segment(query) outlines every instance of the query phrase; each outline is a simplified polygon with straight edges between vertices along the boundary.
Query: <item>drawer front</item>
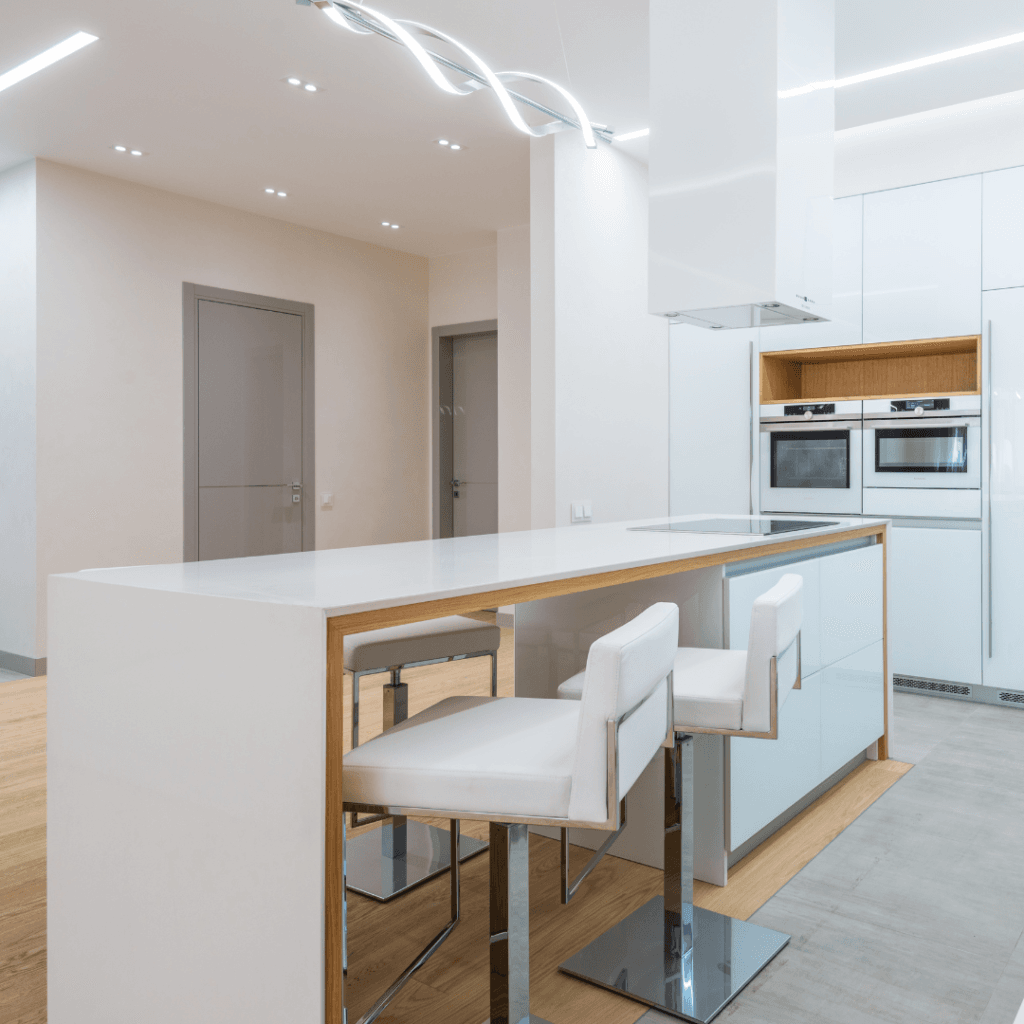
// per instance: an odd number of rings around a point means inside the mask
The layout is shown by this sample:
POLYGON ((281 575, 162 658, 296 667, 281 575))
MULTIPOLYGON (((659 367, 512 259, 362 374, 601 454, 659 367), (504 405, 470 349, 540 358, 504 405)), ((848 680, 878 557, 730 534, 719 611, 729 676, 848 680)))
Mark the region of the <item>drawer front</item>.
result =
POLYGON ((821 558, 820 606, 821 646, 821 666, 830 666, 883 638, 883 605, 882 594, 883 550, 880 544, 821 558))
POLYGON ((804 674, 814 674, 821 666, 819 612, 819 588, 821 559, 811 559, 806 561, 727 578, 725 582, 726 592, 726 620, 728 628, 728 648, 735 650, 746 650, 748 645, 751 611, 755 599, 772 588, 785 574, 797 574, 803 578, 803 617, 801 629, 801 654, 804 674))
POLYGON ((883 642, 879 641, 820 672, 821 754, 821 780, 826 778, 880 737, 884 731, 883 694, 884 687, 883 642))
POLYGON ((734 850, 780 815, 817 785, 821 778, 820 721, 821 674, 804 675, 802 689, 791 691, 779 714, 779 734, 777 740, 729 737, 729 849, 734 850))

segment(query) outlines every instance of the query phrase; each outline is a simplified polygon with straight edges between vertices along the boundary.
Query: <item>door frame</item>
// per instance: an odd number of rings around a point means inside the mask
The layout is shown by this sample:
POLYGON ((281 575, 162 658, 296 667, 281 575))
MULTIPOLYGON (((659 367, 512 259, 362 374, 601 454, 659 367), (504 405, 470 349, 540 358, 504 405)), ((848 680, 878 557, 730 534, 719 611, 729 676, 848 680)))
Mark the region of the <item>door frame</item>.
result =
POLYGON ((431 497, 431 536, 436 539, 442 536, 441 531, 443 515, 442 494, 442 458, 441 439, 444 432, 441 416, 440 402, 442 350, 445 346, 450 360, 451 344, 456 338, 471 335, 498 333, 498 320, 488 320, 441 326, 432 328, 431 347, 431 460, 432 474, 431 497))
POLYGON ((315 469, 314 308, 312 304, 205 286, 184 282, 183 287, 183 562, 199 561, 199 501, 198 344, 198 301, 204 300, 301 316, 302 358, 302 551, 315 550, 315 469))

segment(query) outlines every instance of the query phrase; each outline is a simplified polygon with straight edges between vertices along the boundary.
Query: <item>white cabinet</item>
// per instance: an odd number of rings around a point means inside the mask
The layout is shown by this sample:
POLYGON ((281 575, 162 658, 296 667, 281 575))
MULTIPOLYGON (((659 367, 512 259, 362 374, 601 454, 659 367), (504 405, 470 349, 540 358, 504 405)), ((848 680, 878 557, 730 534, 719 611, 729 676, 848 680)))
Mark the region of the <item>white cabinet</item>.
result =
POLYGON ((777 740, 728 738, 729 849, 735 851, 842 766, 878 739, 884 731, 884 694, 882 596, 882 547, 872 545, 725 577, 727 644, 732 649, 746 648, 753 600, 774 586, 784 574, 795 573, 803 577, 802 688, 791 692, 779 713, 777 740))
POLYGON ((1024 690, 1024 396, 1024 287, 987 292, 984 298, 984 317, 990 328, 991 411, 989 418, 989 496, 985 540, 990 549, 985 552, 986 585, 983 590, 987 603, 986 649, 983 664, 984 684, 1024 690))
POLYGON ((862 232, 863 196, 858 195, 833 201, 833 300, 831 316, 829 322, 786 325, 760 329, 760 351, 772 351, 840 345, 859 344, 862 339, 862 232))
POLYGON ((982 288, 987 290, 1024 286, 1024 189, 1024 167, 1017 167, 983 174, 983 267, 982 288))
POLYGON ((892 670, 895 676, 905 675, 934 680, 977 685, 981 683, 981 588, 981 532, 975 529, 900 527, 897 521, 890 533, 889 572, 889 611, 892 670))
POLYGON ((820 740, 821 760, 820 775, 823 780, 839 769, 881 736, 884 731, 884 674, 883 641, 878 640, 869 646, 822 670, 820 688, 821 736, 820 740))
POLYGON ((863 333, 865 343, 978 334, 981 328, 981 175, 975 175, 865 195, 864 200, 863 333))

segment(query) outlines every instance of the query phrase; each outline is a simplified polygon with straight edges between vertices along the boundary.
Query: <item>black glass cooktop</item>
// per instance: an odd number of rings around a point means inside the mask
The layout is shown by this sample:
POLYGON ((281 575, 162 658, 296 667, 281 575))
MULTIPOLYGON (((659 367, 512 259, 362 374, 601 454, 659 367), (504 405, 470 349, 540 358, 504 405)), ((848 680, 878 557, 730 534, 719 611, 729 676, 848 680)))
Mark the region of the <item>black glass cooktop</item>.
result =
POLYGON ((819 521, 755 518, 750 520, 738 519, 709 519, 659 523, 647 526, 628 528, 635 531, 685 533, 700 533, 758 535, 764 536, 840 525, 837 521, 819 521))

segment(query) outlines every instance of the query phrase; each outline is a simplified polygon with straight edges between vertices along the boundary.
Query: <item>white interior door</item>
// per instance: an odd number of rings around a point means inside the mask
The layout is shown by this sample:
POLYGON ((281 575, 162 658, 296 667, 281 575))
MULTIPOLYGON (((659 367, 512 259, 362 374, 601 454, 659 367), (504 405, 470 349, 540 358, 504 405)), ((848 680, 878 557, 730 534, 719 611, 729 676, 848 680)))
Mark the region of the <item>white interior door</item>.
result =
POLYGON ((497 365, 497 334, 491 334, 453 339, 453 483, 453 530, 455 537, 498 532, 497 365))
POLYGON ((300 551, 302 547, 302 320, 298 315, 202 299, 198 301, 198 370, 199 556, 201 560, 300 551))

